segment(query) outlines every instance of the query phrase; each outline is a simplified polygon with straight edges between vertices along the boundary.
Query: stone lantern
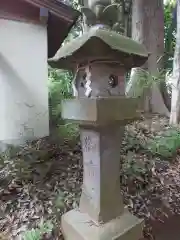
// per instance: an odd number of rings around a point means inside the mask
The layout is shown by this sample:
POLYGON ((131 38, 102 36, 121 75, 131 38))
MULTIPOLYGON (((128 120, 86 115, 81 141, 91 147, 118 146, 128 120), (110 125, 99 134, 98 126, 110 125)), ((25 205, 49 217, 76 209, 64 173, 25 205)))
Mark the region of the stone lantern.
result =
POLYGON ((127 98, 125 95, 125 72, 133 67, 141 66, 148 59, 148 53, 144 47, 131 39, 109 30, 97 26, 93 26, 81 36, 71 41, 59 49, 55 57, 49 60, 51 66, 57 68, 72 69, 76 71, 76 77, 74 80, 75 95, 74 99, 67 100, 63 101, 62 112, 63 119, 68 119, 78 123, 80 127, 81 140, 83 155, 83 180, 82 193, 80 201, 79 208, 68 212, 62 216, 62 229, 65 239, 70 240, 113 240, 117 239, 124 240, 139 240, 142 236, 143 221, 130 214, 123 204, 120 188, 120 181, 119 177, 120 167, 120 148, 124 130, 124 126, 138 117, 137 110, 138 103, 137 99, 127 98))

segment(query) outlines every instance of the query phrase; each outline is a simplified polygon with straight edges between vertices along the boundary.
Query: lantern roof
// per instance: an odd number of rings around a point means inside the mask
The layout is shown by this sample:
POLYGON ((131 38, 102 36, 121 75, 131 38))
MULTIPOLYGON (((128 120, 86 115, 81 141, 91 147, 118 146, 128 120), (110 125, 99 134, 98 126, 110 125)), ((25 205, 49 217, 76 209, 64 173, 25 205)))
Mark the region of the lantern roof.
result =
POLYGON ((148 53, 145 47, 141 44, 131 39, 116 32, 101 28, 94 27, 90 28, 88 32, 86 32, 81 36, 63 45, 57 52, 54 57, 48 60, 50 65, 55 68, 70 69, 74 68, 74 66, 79 65, 86 64, 93 61, 105 61, 116 62, 123 65, 126 68, 138 67, 144 64, 148 58, 148 53))

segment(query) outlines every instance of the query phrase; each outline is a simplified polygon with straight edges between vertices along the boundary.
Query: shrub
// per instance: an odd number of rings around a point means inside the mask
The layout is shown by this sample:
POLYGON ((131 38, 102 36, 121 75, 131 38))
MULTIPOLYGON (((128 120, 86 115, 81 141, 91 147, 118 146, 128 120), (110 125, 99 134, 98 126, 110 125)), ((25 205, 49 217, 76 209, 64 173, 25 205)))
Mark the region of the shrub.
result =
POLYGON ((165 130, 162 135, 158 136, 155 136, 154 139, 148 141, 150 142, 146 143, 148 144, 148 148, 153 154, 157 154, 163 157, 170 157, 177 153, 178 148, 180 148, 180 129, 178 128, 170 128, 166 130, 165 130))
POLYGON ((23 236, 23 240, 41 240, 45 234, 51 233, 53 229, 53 224, 49 221, 47 221, 47 222, 39 224, 38 228, 34 229, 34 228, 25 232, 23 236))
POLYGON ((61 112, 61 101, 62 99, 71 98, 72 96, 72 90, 71 86, 72 74, 66 71, 58 70, 49 68, 49 82, 48 80, 50 106, 49 106, 52 113, 53 120, 60 120, 61 116, 60 114, 61 112))
POLYGON ((52 126, 61 137, 62 138, 66 138, 71 140, 78 135, 78 128, 76 124, 72 123, 67 123, 62 119, 61 114, 61 102, 63 99, 72 98, 72 86, 71 88, 72 75, 70 72, 62 70, 58 70, 49 68, 49 99, 50 117, 50 121, 52 126))
POLYGON ((126 184, 125 185, 129 182, 136 182, 137 185, 138 181, 140 183, 146 183, 146 182, 149 178, 149 176, 152 176, 152 172, 151 171, 154 164, 154 162, 147 159, 141 159, 140 155, 135 156, 133 152, 128 152, 126 157, 122 165, 121 172, 121 181, 124 182, 125 180, 126 184))

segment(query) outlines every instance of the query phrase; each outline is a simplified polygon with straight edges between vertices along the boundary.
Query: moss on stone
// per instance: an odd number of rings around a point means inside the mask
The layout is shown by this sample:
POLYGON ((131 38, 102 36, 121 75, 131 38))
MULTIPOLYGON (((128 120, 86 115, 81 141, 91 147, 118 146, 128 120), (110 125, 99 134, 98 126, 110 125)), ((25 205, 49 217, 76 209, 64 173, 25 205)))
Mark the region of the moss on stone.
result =
MULTIPOLYGON (((148 52, 143 45, 129 38, 112 31, 105 29, 95 27, 91 27, 89 31, 85 33, 81 36, 71 41, 60 48, 57 52, 55 56, 48 61, 52 67, 67 68, 74 64, 83 62, 84 58, 87 59, 94 60, 99 58, 103 59, 107 59, 108 55, 112 57, 108 59, 119 60, 120 63, 122 59, 122 54, 124 54, 130 58, 136 58, 136 57, 141 59, 141 64, 147 60, 148 56, 148 52)), ((137 66, 134 63, 133 66, 137 66)))

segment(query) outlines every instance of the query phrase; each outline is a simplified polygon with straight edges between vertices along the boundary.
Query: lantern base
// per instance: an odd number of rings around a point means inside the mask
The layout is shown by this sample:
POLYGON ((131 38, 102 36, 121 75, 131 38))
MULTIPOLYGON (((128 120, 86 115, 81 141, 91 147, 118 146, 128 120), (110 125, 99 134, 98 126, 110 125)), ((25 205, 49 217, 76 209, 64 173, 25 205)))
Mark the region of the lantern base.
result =
POLYGON ((138 240, 142 238, 143 220, 139 219, 131 214, 126 210, 124 212, 119 218, 114 219, 107 223, 99 225, 95 224, 90 217, 86 213, 82 213, 78 210, 73 210, 68 212, 62 216, 62 230, 65 240, 138 240))

